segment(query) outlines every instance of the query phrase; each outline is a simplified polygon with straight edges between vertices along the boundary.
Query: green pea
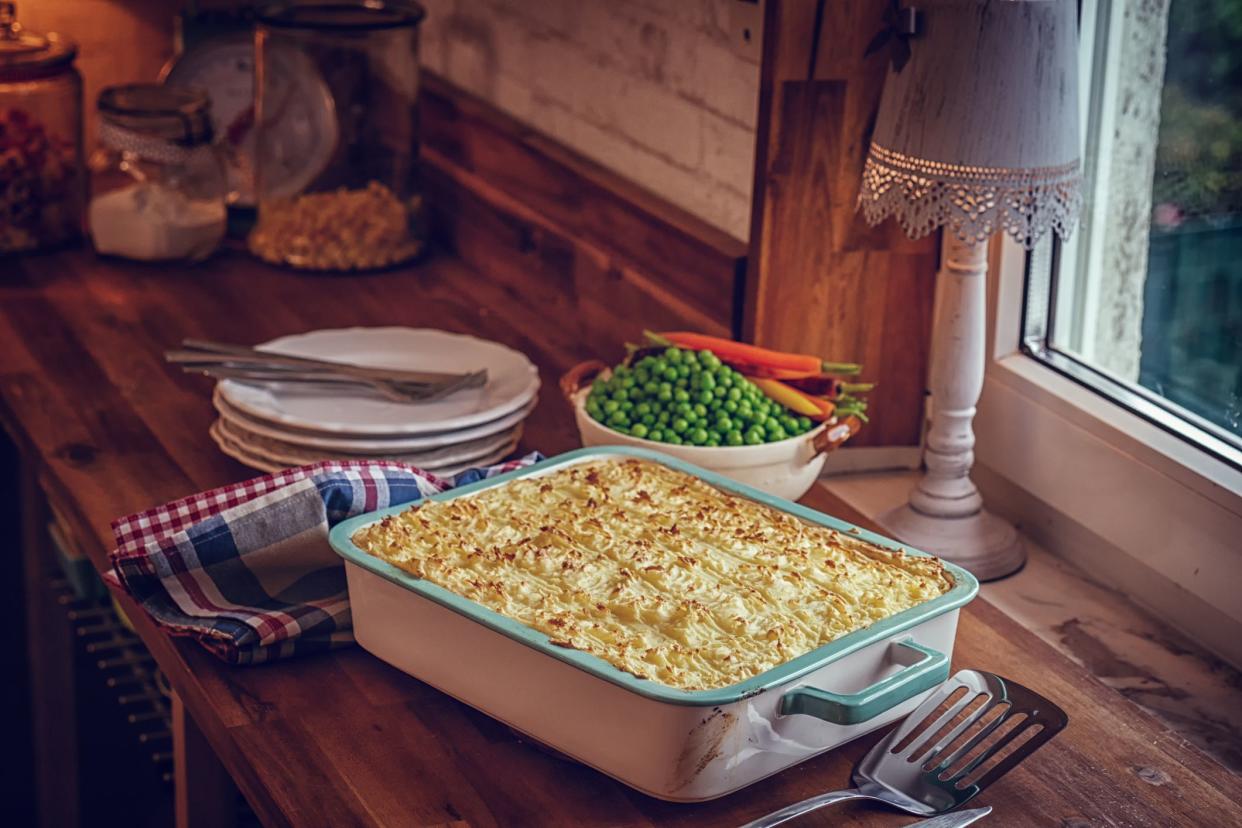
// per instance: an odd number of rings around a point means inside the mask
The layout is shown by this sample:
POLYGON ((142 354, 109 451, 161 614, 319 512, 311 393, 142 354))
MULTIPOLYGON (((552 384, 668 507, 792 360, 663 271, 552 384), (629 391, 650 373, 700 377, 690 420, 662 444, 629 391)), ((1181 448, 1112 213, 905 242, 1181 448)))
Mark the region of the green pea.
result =
POLYGON ((739 446, 744 444, 744 437, 740 430, 732 429, 726 435, 726 444, 730 446, 739 446))
POLYGON ((642 389, 644 393, 650 396, 654 396, 659 390, 659 384, 653 380, 648 380, 643 384, 642 389))
POLYGON ((629 396, 629 392, 623 387, 618 387, 612 391, 611 395, 614 400, 621 401, 627 400, 629 396))
POLYGON ((673 431, 679 434, 684 434, 689 428, 689 422, 683 417, 679 417, 671 422, 673 431))
POLYGON ((710 390, 714 389, 716 385, 715 377, 710 373, 704 372, 699 375, 699 386, 701 389, 710 390))
POLYGON ((688 402, 678 402, 673 407, 673 411, 681 416, 685 416, 693 411, 692 405, 688 402))
POLYGON ((671 366, 667 366, 659 375, 663 377, 663 379, 670 383, 676 381, 680 375, 677 367, 671 366))
POLYGON ((722 366, 722 368, 717 370, 716 380, 718 384, 726 388, 731 388, 734 384, 735 380, 730 370, 722 366))
POLYGON ((671 445, 683 445, 683 439, 678 435, 667 431, 664 436, 664 441, 671 445))
POLYGON ((676 388, 673 393, 673 399, 678 402, 686 402, 690 400, 690 394, 683 388, 676 388))
POLYGON ((727 399, 721 404, 722 409, 729 414, 733 414, 737 412, 738 408, 738 404, 735 400, 727 399))
POLYGON ((608 417, 608 425, 615 426, 626 424, 628 422, 628 418, 624 412, 617 410, 611 413, 608 417))
POLYGON ((681 349, 674 347, 668 347, 664 353, 664 357, 669 363, 674 364, 680 363, 682 360, 684 355, 681 349))
POLYGON ((722 400, 726 398, 727 392, 729 390, 722 386, 719 385, 714 388, 712 393, 718 400, 722 400))
POLYGON ((715 425, 718 430, 724 433, 734 429, 735 425, 731 419, 722 413, 717 419, 715 425))
POLYGON ((618 410, 620 403, 614 399, 608 399, 602 405, 603 411, 607 414, 612 414, 618 410))
POLYGON ((696 428, 691 433, 689 438, 692 443, 696 445, 702 445, 706 443, 708 439, 708 434, 706 430, 702 428, 696 428))
POLYGON ((747 445, 758 445, 764 442, 763 436, 753 431, 748 431, 743 439, 747 445))
POLYGON ((661 402, 668 402, 672 400, 672 394, 671 390, 665 390, 663 389, 658 392, 657 396, 657 400, 661 402))
POLYGON ((705 444, 708 447, 718 447, 722 444, 719 439, 715 437, 710 437, 705 444))
POLYGON ((713 392, 708 390, 704 390, 699 392, 696 398, 700 404, 704 404, 705 405, 713 403, 715 399, 713 392))
POLYGON ((635 414, 639 416, 645 415, 651 412, 651 407, 649 403, 645 402, 639 402, 635 407, 635 414))
POLYGON ((640 417, 640 422, 649 428, 655 425, 657 421, 657 419, 655 415, 648 413, 640 417))
POLYGON ((668 411, 661 411, 656 417, 656 421, 662 425, 667 424, 670 420, 671 416, 668 411))
POLYGON ((707 410, 706 406, 702 403, 696 403, 693 407, 693 411, 696 416, 702 418, 707 417, 707 410))
POLYGON ((647 435, 646 439, 658 442, 663 442, 666 436, 664 431, 660 429, 652 429, 647 435))
POLYGON ((805 416, 801 416, 797 418, 798 425, 802 431, 808 430, 812 427, 812 423, 811 419, 805 416))
POLYGON ((690 376, 691 370, 690 366, 683 361, 682 363, 676 366, 676 370, 679 376, 683 378, 687 378, 690 376))
POLYGON ((648 427, 641 423, 637 423, 630 430, 630 435, 640 438, 645 438, 648 434, 648 427))
POLYGON ((699 352, 698 356, 698 360, 704 367, 711 368, 715 368, 720 366, 721 362, 717 356, 710 351, 704 350, 699 352))
POLYGON ((779 418, 781 426, 788 432, 794 432, 797 428, 797 421, 791 416, 785 415, 779 418))
POLYGON ((742 398, 742 392, 737 386, 728 388, 726 396, 728 400, 736 402, 742 398))

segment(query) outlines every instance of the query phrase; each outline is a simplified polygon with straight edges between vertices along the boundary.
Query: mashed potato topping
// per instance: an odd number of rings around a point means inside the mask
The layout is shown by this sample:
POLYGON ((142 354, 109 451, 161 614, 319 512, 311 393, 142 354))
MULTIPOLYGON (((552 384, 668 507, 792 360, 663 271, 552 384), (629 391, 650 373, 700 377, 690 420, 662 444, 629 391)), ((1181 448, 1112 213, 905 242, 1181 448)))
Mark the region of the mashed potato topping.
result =
POLYGON ((589 652, 632 674, 685 690, 720 688, 743 681, 841 636, 945 593, 953 585, 938 559, 905 555, 721 491, 689 475, 649 461, 605 459, 575 465, 538 477, 515 480, 472 496, 420 504, 359 531, 352 540, 364 551, 547 634, 553 643, 589 652))

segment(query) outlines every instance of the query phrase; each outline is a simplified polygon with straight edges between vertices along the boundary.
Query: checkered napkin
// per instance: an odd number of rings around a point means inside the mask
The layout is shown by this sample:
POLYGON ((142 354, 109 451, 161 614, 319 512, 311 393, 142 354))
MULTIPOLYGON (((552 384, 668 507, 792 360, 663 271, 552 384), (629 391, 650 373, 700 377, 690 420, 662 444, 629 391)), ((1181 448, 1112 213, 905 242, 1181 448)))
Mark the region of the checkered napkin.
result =
POLYGON ((469 470, 445 479, 404 464, 385 461, 322 462, 207 491, 117 520, 112 524, 116 544, 107 580, 126 591, 170 634, 194 637, 219 658, 235 664, 251 664, 339 647, 354 642, 344 567, 327 540, 330 527, 355 515, 403 503, 534 463, 543 457, 534 453, 505 464, 469 470))

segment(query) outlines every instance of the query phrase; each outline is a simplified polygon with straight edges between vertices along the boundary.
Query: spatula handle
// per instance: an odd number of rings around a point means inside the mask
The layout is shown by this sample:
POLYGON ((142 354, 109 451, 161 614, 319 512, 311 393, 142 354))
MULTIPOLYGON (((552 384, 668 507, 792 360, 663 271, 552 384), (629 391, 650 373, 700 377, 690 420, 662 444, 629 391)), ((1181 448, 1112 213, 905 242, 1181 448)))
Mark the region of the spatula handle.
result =
POLYGON ((862 798, 873 798, 857 789, 849 789, 840 791, 825 793, 795 803, 744 825, 739 828, 770 828, 788 821, 807 813, 837 802, 862 798))

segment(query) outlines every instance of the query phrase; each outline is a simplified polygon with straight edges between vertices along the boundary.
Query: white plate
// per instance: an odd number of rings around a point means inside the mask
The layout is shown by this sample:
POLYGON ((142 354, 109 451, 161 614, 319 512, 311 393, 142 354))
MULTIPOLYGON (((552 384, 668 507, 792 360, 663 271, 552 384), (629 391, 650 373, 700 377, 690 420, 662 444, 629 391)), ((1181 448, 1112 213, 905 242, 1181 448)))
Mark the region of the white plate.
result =
POLYGON ((484 388, 463 390, 439 401, 421 404, 391 402, 376 397, 335 394, 314 387, 276 384, 255 387, 226 379, 217 385, 221 397, 230 405, 251 417, 285 426, 335 434, 366 435, 411 435, 456 430, 497 419, 526 405, 539 390, 539 376, 533 364, 521 353, 502 345, 473 337, 429 329, 389 327, 322 330, 276 339, 258 346, 279 353, 352 363, 365 366, 428 371, 463 372, 485 368, 489 378, 484 388))
POLYGON ((488 422, 468 428, 407 437, 356 437, 348 435, 304 431, 261 421, 244 414, 224 401, 218 391, 213 394, 213 404, 222 419, 248 432, 289 444, 353 454, 389 454, 410 453, 461 444, 511 430, 528 417, 537 403, 533 399, 520 409, 488 422))
POLYGON ((520 424, 511 429, 471 442, 413 453, 359 454, 295 445, 254 434, 223 417, 216 421, 216 427, 223 436, 237 443, 251 454, 277 462, 304 464, 326 459, 355 460, 389 459, 430 469, 467 462, 492 454, 505 446, 514 446, 521 436, 522 428, 520 424))
MULTIPOLYGON (((209 430, 209 435, 224 454, 249 467, 268 473, 277 472, 292 466, 303 465, 299 463, 280 462, 261 457, 221 433, 214 421, 209 430)), ((427 468, 423 470, 441 477, 448 477, 470 468, 489 466, 502 460, 514 451, 516 440, 514 444, 473 461, 435 468, 427 468)))

